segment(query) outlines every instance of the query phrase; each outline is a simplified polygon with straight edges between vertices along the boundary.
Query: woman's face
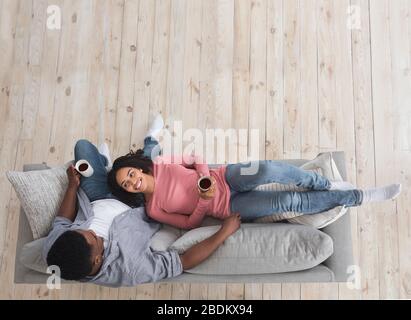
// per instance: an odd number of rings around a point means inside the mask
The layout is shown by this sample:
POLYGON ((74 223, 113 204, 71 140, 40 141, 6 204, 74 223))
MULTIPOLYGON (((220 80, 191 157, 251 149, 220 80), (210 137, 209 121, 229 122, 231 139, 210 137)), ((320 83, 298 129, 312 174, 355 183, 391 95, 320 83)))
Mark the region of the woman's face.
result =
POLYGON ((140 193, 144 192, 147 188, 148 182, 148 175, 142 172, 142 170, 137 168, 131 167, 125 167, 118 170, 116 174, 116 180, 118 184, 126 191, 132 193, 140 193))

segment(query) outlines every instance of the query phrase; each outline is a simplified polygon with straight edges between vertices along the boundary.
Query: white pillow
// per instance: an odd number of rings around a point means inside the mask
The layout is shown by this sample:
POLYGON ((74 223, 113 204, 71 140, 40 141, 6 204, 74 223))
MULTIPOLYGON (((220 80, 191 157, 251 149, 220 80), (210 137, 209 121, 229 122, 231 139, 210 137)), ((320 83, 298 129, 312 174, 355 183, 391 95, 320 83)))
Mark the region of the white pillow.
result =
POLYGON ((34 239, 38 239, 47 235, 51 228, 53 220, 56 215, 62 201, 68 185, 68 180, 66 171, 70 163, 52 169, 24 172, 18 172, 8 171, 6 174, 8 179, 11 183, 20 201, 22 207, 27 217, 34 239))
MULTIPOLYGON (((321 263, 333 254, 333 242, 330 236, 312 227, 279 223, 280 224, 266 224, 244 223, 239 230, 227 239, 206 261, 191 269, 186 271, 190 273, 203 274, 257 274, 291 272, 309 269, 321 263)), ((181 254, 194 245, 211 236, 219 230, 221 226, 209 226, 191 230, 174 242, 170 248, 176 250, 181 254)))
MULTIPOLYGON (((286 220, 291 223, 311 226, 320 229, 325 227, 338 219, 348 211, 348 208, 344 206, 339 206, 330 210, 316 214, 304 215, 298 212, 287 212, 279 214, 278 213, 253 220, 255 221, 253 222, 264 223, 276 222, 286 220)), ((342 178, 334 161, 331 152, 319 154, 316 158, 304 164, 299 168, 306 170, 314 171, 333 181, 342 181, 342 178)), ((304 191, 307 189, 300 188, 293 185, 284 185, 276 183, 269 183, 271 184, 262 185, 254 189, 256 190, 273 191, 304 191)))

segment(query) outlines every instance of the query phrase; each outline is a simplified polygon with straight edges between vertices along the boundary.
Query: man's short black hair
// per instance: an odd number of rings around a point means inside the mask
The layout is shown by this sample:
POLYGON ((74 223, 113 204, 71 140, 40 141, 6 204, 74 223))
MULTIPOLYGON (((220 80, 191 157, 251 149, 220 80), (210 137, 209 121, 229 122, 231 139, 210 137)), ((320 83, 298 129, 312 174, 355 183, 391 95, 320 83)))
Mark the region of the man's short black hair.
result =
POLYGON ((91 249, 84 236, 78 232, 74 231, 66 231, 55 241, 47 255, 47 263, 49 266, 54 265, 59 266, 62 278, 68 280, 79 280, 87 276, 92 272, 91 249))

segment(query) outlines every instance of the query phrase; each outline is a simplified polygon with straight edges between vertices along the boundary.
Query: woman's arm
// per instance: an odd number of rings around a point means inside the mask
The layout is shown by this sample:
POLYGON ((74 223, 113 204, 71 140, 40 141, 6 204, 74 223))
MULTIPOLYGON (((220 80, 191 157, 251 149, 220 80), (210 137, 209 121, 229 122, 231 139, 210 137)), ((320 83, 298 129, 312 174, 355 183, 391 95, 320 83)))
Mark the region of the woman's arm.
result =
POLYGON ((149 216, 153 219, 159 222, 167 224, 178 228, 185 229, 192 229, 200 225, 207 211, 209 204, 209 200, 199 198, 197 206, 191 215, 187 215, 176 213, 170 213, 166 212, 160 208, 152 210, 147 209, 149 216))
POLYGON ((165 164, 179 164, 187 168, 195 169, 200 176, 208 176, 210 175, 208 163, 207 165, 204 160, 201 156, 185 154, 183 155, 161 156, 156 158, 154 161, 158 164, 164 163, 165 164))
POLYGON ((186 251, 184 254, 180 255, 180 259, 184 270, 188 270, 196 266, 208 258, 229 236, 237 231, 240 226, 241 222, 241 218, 239 214, 234 214, 229 217, 225 219, 223 224, 219 231, 212 236, 195 245, 186 251))

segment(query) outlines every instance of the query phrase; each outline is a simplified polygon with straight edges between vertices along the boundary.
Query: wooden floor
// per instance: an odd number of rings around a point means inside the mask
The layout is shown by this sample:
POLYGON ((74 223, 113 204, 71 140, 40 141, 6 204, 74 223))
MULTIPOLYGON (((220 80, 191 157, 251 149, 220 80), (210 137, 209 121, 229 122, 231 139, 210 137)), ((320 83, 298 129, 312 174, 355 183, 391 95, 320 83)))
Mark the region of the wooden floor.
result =
MULTIPOLYGON (((109 299, 366 299, 411 298, 411 130, 411 0, 111 0, 0 0, 0 202, 0 297, 6 299, 109 299), (180 119, 184 128, 259 129, 260 159, 312 158, 322 151, 341 150, 346 152, 349 181, 363 188, 400 181, 403 185, 403 193, 397 200, 351 210, 355 261, 361 268, 361 290, 350 290, 345 283, 317 284, 152 284, 122 289, 109 289, 91 285, 71 285, 50 292, 45 285, 14 285, 13 278, 19 207, 19 202, 4 174, 7 169, 21 170, 24 163, 46 162, 53 165, 72 159, 74 142, 81 137, 97 142, 106 140, 114 157, 121 155, 133 147, 141 145, 151 111, 161 111, 168 126, 180 119), (62 28, 56 31, 47 27, 47 19, 54 18, 47 8, 56 4, 62 11, 62 28)), ((247 147, 247 141, 241 140, 238 146, 247 147)))

